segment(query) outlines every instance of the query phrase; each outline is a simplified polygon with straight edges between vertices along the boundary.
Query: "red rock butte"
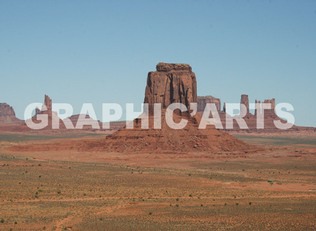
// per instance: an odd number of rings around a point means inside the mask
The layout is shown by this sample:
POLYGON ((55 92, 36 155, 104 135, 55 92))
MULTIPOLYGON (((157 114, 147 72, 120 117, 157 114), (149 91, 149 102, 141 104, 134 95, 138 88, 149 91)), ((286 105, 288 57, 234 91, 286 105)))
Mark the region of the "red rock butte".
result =
POLYGON ((175 103, 181 103, 185 105, 189 108, 191 102, 197 102, 197 88, 196 77, 191 68, 189 64, 177 64, 159 63, 156 67, 157 71, 148 73, 147 81, 147 85, 145 91, 145 96, 144 103, 149 103, 149 112, 152 113, 152 108, 154 103, 161 103, 163 109, 167 108, 170 104, 175 103))
MULTIPOLYGON (((198 96, 197 99, 198 110, 198 114, 202 114, 205 108, 208 103, 214 103, 219 114, 221 122, 223 126, 224 130, 231 131, 238 131, 243 132, 241 131, 254 132, 278 132, 282 131, 275 126, 274 121, 279 120, 283 123, 287 123, 283 119, 278 117, 279 116, 275 113, 275 109, 276 103, 275 98, 262 100, 264 101, 255 100, 255 107, 254 114, 250 113, 250 108, 249 106, 250 102, 247 94, 242 94, 240 100, 240 114, 245 116, 241 117, 246 123, 249 128, 245 130, 241 129, 235 119, 233 121, 233 128, 226 128, 226 118, 231 116, 226 113, 226 103, 224 103, 223 110, 221 110, 221 100, 212 96, 198 96), (261 114, 262 113, 264 128, 257 128, 257 114, 261 114), (267 103, 271 105, 271 109, 265 109, 263 112, 262 105, 263 103, 267 103)), ((312 128, 299 127, 294 125, 289 131, 298 130, 308 130, 312 128)))
POLYGON ((90 143, 81 143, 81 149, 105 150, 116 152, 165 152, 169 153, 186 152, 195 152, 199 151, 206 152, 221 152, 225 151, 234 152, 238 152, 248 150, 250 146, 222 131, 216 130, 213 126, 209 126, 205 129, 198 129, 199 118, 190 115, 189 111, 181 113, 174 113, 173 117, 174 121, 179 121, 183 119, 189 120, 184 129, 173 129, 168 126, 165 119, 165 108, 172 103, 183 103, 189 108, 190 103, 197 103, 197 86, 196 77, 189 64, 179 64, 159 63, 156 67, 157 71, 148 73, 144 102, 149 104, 150 109, 154 103, 162 103, 161 129, 153 129, 154 114, 149 113, 149 129, 141 129, 141 118, 138 118, 133 121, 134 125, 133 129, 124 128, 109 136, 102 143, 101 141, 90 143))
POLYGON ((14 123, 22 124, 22 121, 17 118, 16 117, 14 109, 9 105, 5 103, 0 103, 0 124, 16 124, 14 123))

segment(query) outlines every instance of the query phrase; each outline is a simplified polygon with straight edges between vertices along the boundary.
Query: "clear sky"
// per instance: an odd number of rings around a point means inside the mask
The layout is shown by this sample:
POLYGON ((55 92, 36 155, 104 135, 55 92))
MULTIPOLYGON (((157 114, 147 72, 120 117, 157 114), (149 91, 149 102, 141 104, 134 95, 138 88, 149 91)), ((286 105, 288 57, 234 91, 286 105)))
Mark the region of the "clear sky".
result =
POLYGON ((295 110, 294 114, 298 125, 316 126, 316 0, 229 1, 157 0, 96 1, 63 0, 49 1, 41 0, 33 1, 0 0, 0 102, 5 102, 13 106, 18 117, 23 118, 24 109, 30 103, 43 101, 44 94, 48 94, 54 102, 73 104, 76 114, 80 111, 82 103, 91 102, 101 118, 101 103, 143 103, 147 71, 155 70, 155 66, 159 61, 170 62, 189 63, 197 75, 198 85, 198 95, 212 95, 226 102, 239 102, 241 93, 248 94, 252 103, 256 99, 276 98, 277 102, 287 102, 293 104, 295 110))

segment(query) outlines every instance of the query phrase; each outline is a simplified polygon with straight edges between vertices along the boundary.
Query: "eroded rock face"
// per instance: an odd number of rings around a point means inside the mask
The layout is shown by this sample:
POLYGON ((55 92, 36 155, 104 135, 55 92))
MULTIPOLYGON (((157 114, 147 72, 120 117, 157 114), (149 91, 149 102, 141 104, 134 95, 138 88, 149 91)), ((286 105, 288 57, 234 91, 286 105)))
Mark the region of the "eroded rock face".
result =
POLYGON ((156 117, 150 113, 148 117, 148 129, 143 129, 141 126, 142 117, 136 118, 133 122, 135 128, 131 129, 122 128, 112 135, 106 137, 106 143, 88 145, 88 147, 82 147, 83 150, 91 147, 98 150, 105 150, 113 152, 154 152, 158 153, 162 152, 171 153, 207 152, 212 153, 226 151, 243 151, 251 147, 228 134, 218 130, 211 126, 206 129, 198 129, 200 117, 198 113, 192 117, 190 112, 178 113, 173 113, 173 120, 178 122, 183 119, 188 121, 186 125, 183 129, 174 129, 170 128, 167 122, 165 109, 172 103, 176 102, 185 104, 188 108, 190 103, 197 103, 196 78, 189 65, 185 64, 172 64, 158 63, 156 72, 149 72, 147 79, 147 83, 144 102, 149 104, 150 108, 155 103, 162 103, 161 129, 154 129, 156 117))
POLYGON ((245 106, 247 108, 245 108, 241 106, 240 109, 240 113, 243 115, 248 115, 249 113, 249 100, 248 95, 243 94, 242 96, 241 94, 241 99, 240 104, 245 106), (244 111, 245 110, 247 111, 244 111))
POLYGON ((274 110, 275 108, 275 98, 271 98, 273 99, 268 99, 264 100, 264 103, 268 103, 271 104, 271 110, 274 110))
POLYGON ((149 111, 152 112, 153 106, 156 103, 162 103, 162 109, 167 108, 170 104, 175 103, 181 103, 185 105, 189 110, 190 103, 197 102, 197 88, 196 77, 189 64, 179 64, 159 63, 156 67, 157 71, 148 73, 147 82, 145 93, 145 97, 144 102, 149 104, 149 111))
POLYGON ((204 111, 205 107, 207 103, 214 103, 216 107, 218 112, 222 111, 221 110, 221 102, 219 98, 216 98, 212 96, 198 96, 197 99, 197 110, 201 112, 204 111))
POLYGON ((181 64, 165 63, 161 62, 156 65, 156 70, 160 72, 178 71, 185 71, 192 72, 192 69, 190 65, 186 64, 181 64))
POLYGON ((63 125, 58 117, 57 113, 52 110, 52 99, 47 95, 45 95, 44 98, 44 102, 42 108, 43 109, 36 108, 35 110, 35 114, 32 118, 33 122, 35 123, 39 123, 42 121, 37 118, 38 115, 47 115, 48 123, 47 127, 44 128, 46 129, 50 129, 52 128, 52 124, 53 122, 57 124, 58 123, 61 125, 60 128, 63 128, 63 125))
POLYGON ((262 113, 262 103, 266 104, 270 104, 271 108, 272 109, 265 109, 264 112, 264 117, 267 118, 278 118, 278 117, 275 112, 275 98, 271 98, 273 99, 265 99, 263 102, 255 100, 256 106, 255 115, 259 114, 257 113, 262 113))
POLYGON ((44 104, 46 108, 47 109, 42 109, 42 111, 46 111, 50 114, 52 111, 52 99, 47 95, 45 95, 44 98, 44 104))
POLYGON ((6 103, 0 103, 0 123, 3 124, 8 124, 12 123, 21 122, 20 120, 16 118, 15 112, 13 108, 9 105, 6 103))
POLYGON ((34 119, 37 115, 42 114, 47 114, 49 119, 51 120, 52 114, 53 113, 52 110, 52 100, 47 94, 46 96, 45 94, 44 99, 43 105, 41 109, 37 108, 35 110, 35 114, 34 119))
POLYGON ((15 113, 13 108, 9 105, 5 103, 0 103, 0 116, 14 116, 15 118, 15 113))

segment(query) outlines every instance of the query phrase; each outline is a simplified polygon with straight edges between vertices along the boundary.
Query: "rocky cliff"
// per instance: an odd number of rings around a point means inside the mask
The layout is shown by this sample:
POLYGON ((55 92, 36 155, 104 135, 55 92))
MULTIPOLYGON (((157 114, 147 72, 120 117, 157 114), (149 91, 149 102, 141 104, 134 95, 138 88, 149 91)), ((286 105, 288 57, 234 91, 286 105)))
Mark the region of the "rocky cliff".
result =
MULTIPOLYGON (((240 100, 240 111, 241 115, 246 115, 243 117, 249 129, 248 131, 272 132, 279 131, 274 124, 274 120, 280 120, 284 123, 286 122, 278 117, 275 112, 275 108, 276 104, 275 98, 262 100, 264 101, 255 100, 255 107, 254 114, 251 113, 249 104, 250 104, 248 95, 242 93, 240 100), (264 121, 264 129, 258 128, 257 119, 257 114, 264 113, 263 117, 264 121), (270 104, 271 109, 263 109, 263 103, 270 104)), ((203 111, 207 103, 215 103, 222 123, 223 127, 226 128, 226 117, 231 118, 226 112, 226 104, 224 103, 223 111, 219 110, 221 100, 212 96, 198 96, 198 111, 201 112, 203 111)), ((230 130, 239 131, 240 128, 235 119, 233 122, 233 129, 227 129, 230 130)), ((295 125, 293 128, 294 129, 298 128, 295 125)), ((235 118, 237 117, 232 117, 235 118)))
POLYGON ((240 113, 243 115, 248 115, 249 113, 249 100, 248 95, 244 94, 241 95, 240 105, 241 105, 240 109, 240 113), (243 105, 245 106, 242 106, 243 105))
POLYGON ((222 111, 221 110, 221 100, 218 98, 216 98, 212 96, 198 96, 197 99, 197 110, 200 112, 204 111, 205 107, 207 103, 214 103, 216 107, 218 112, 222 111))
POLYGON ((55 124, 59 123, 60 127, 58 128, 64 128, 64 123, 63 125, 62 120, 59 119, 57 113, 52 110, 52 100, 48 95, 44 95, 44 102, 41 110, 37 108, 35 111, 35 115, 32 117, 32 121, 35 123, 39 123, 43 121, 39 120, 38 121, 37 115, 47 115, 48 121, 48 125, 44 128, 42 129, 47 130, 52 129, 53 125, 51 124, 55 123, 55 124))
POLYGON ((188 107, 191 102, 197 102, 196 85, 196 78, 190 66, 186 64, 173 64, 159 63, 156 67, 157 72, 149 72, 145 92, 145 98, 144 102, 151 106, 155 103, 162 103, 161 129, 155 129, 153 126, 155 117, 150 114, 149 119, 149 129, 142 129, 140 125, 141 118, 134 119, 134 129, 121 129, 112 135, 106 138, 104 143, 86 144, 82 149, 104 150, 116 152, 143 152, 152 153, 162 152, 173 153, 202 152, 213 153, 226 151, 243 152, 251 147, 228 134, 222 131, 216 130, 213 126, 209 126, 205 129, 199 129, 199 120, 198 116, 191 117, 190 113, 186 112, 180 114, 174 113, 173 120, 178 121, 184 119, 188 121, 186 125, 183 129, 171 129, 166 122, 165 114, 166 112, 165 108, 175 102, 183 103, 188 107))
POLYGON ((9 105, 6 103, 0 103, 0 124, 9 124, 22 123, 22 121, 17 118, 16 117, 14 109, 9 105))
POLYGON ((156 71, 148 73, 147 82, 145 93, 144 103, 148 103, 150 112, 152 112, 153 104, 156 103, 162 103, 162 109, 167 108, 170 104, 175 103, 181 103, 185 105, 189 110, 190 102, 197 102, 197 88, 196 77, 189 64, 177 64, 159 63, 156 67, 156 71))
POLYGON ((51 114, 52 112, 52 99, 47 95, 45 95, 44 98, 44 102, 45 108, 42 109, 42 111, 47 111, 48 114, 51 114))

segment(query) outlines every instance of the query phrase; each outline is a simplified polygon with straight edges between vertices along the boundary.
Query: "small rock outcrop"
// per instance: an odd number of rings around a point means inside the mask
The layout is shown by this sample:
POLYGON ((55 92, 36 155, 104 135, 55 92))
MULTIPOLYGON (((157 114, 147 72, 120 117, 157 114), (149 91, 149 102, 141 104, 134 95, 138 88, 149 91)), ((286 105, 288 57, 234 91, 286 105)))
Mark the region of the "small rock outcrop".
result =
POLYGON ((268 99, 264 100, 264 103, 267 103, 271 105, 271 109, 266 110, 266 117, 274 118, 278 118, 278 117, 275 112, 275 100, 273 97, 272 99, 268 99))
POLYGON ((178 71, 185 71, 192 72, 192 69, 190 65, 186 64, 182 64, 166 63, 161 62, 156 65, 156 70, 160 72, 178 71))
POLYGON ((45 95, 44 98, 44 102, 42 108, 43 109, 36 108, 35 110, 35 114, 32 118, 32 121, 35 123, 39 123, 42 121, 37 119, 37 115, 47 115, 48 119, 48 126, 44 128, 47 129, 52 129, 52 125, 54 121, 54 123, 58 123, 62 126, 59 128, 63 128, 63 125, 58 117, 57 113, 52 110, 52 99, 47 95, 45 95))
POLYGON ((44 100, 43 105, 41 109, 37 108, 35 110, 35 116, 39 114, 48 114, 50 118, 52 115, 52 100, 48 95, 44 95, 44 100))
MULTIPOLYGON (((243 117, 249 129, 247 131, 273 132, 280 131, 275 125, 274 122, 276 120, 280 120, 284 123, 287 122, 278 117, 275 111, 276 102, 275 98, 262 100, 264 101, 255 100, 255 107, 254 114, 251 113, 249 106, 250 105, 248 95, 242 93, 241 97, 240 104, 245 106, 240 106, 240 111, 241 115, 245 115, 243 117), (257 123, 258 118, 263 118, 263 127, 257 123), (263 107, 263 104, 270 104, 271 109, 267 109, 263 107)), ((225 128, 226 112, 225 102, 223 112, 220 113, 220 117, 223 124, 225 128)), ((238 124, 234 120, 233 124, 233 128, 227 130, 232 130, 237 131, 241 130, 238 124)))
POLYGON ((47 111, 49 115, 50 114, 52 113, 52 99, 47 95, 45 95, 44 98, 44 104, 46 108, 47 109, 42 109, 42 111, 47 111))
POLYGON ((204 111, 205 107, 207 103, 214 103, 216 107, 218 112, 222 111, 221 110, 221 100, 218 98, 216 98, 212 96, 198 96, 197 99, 197 110, 200 112, 204 111))
POLYGON ((249 113, 249 100, 248 95, 244 94, 241 95, 240 105, 241 105, 240 109, 240 113, 243 115, 248 115, 249 113), (243 105, 246 107, 241 106, 243 105), (244 111, 245 110, 247 111, 244 111))
POLYGON ((268 103, 271 104, 271 110, 274 110, 275 108, 275 98, 271 98, 273 99, 268 99, 264 100, 264 103, 268 103))
POLYGON ((185 105, 189 110, 190 103, 197 102, 197 88, 196 77, 189 64, 177 64, 159 63, 156 67, 157 71, 148 73, 144 102, 149 104, 149 111, 152 112, 153 106, 156 103, 162 103, 162 109, 167 108, 170 104, 175 103, 181 103, 185 105))
POLYGON ((15 112, 13 108, 9 105, 6 103, 0 103, 0 124, 7 124, 22 123, 22 121, 16 118, 15 112))
POLYGON ((257 113, 262 113, 262 104, 270 104, 271 108, 272 109, 265 109, 264 112, 264 118, 266 119, 270 118, 271 119, 278 119, 278 117, 275 112, 275 107, 276 103, 275 102, 275 98, 271 98, 273 99, 266 99, 262 102, 258 100, 255 100, 256 107, 255 110, 255 115, 259 114, 257 113))

